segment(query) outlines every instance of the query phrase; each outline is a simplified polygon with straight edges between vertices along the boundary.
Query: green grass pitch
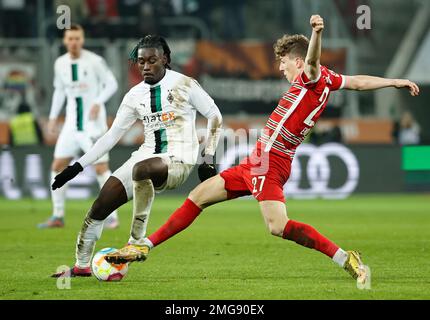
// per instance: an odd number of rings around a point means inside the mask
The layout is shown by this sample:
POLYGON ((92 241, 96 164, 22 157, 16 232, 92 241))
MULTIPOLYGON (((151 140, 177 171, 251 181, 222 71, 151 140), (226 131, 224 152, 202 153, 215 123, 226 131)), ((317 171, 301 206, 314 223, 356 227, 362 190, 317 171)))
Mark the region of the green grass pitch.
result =
MULTIPOLYGON (((430 299, 430 195, 374 195, 369 196, 354 196, 346 200, 335 201, 321 200, 288 200, 289 217, 312 225, 343 248, 360 250, 372 271, 372 290, 360 292, 351 278, 328 258, 317 252, 269 235, 265 227, 256 201, 237 200, 217 205, 206 210, 190 228, 154 250, 146 262, 132 264, 126 277, 119 283, 100 282, 93 278, 71 278, 71 289, 57 290, 56 280, 48 277, 58 266, 74 262, 75 239, 91 201, 68 201, 66 229, 38 230, 35 225, 50 214, 50 202, 29 200, 17 201, 0 200, 0 299, 430 299)), ((120 209, 121 227, 117 230, 105 230, 96 248, 120 247, 127 241, 131 218, 131 202, 120 209)), ((182 203, 183 198, 159 196, 155 201, 148 231, 153 231, 164 222, 174 209, 182 203)))

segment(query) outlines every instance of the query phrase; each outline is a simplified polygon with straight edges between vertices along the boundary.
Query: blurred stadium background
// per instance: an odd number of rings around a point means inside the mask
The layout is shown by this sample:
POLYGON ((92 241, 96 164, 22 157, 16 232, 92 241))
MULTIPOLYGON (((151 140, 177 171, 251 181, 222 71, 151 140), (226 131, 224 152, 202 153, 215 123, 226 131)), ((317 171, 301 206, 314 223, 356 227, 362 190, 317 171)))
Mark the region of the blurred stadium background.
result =
MULTIPOLYGON (((128 53, 137 40, 148 33, 156 33, 167 37, 173 53, 173 69, 195 77, 216 101, 224 116, 226 130, 261 129, 268 115, 276 104, 280 93, 289 87, 278 71, 272 48, 273 42, 284 33, 310 33, 308 17, 317 12, 325 18, 326 26, 323 38, 323 63, 342 74, 369 74, 395 78, 408 78, 421 86, 421 95, 411 100, 406 91, 387 89, 376 92, 340 92, 333 94, 326 111, 297 158, 292 178, 287 187, 287 197, 324 198, 345 197, 353 193, 397 192, 425 192, 430 190, 430 130, 427 123, 430 118, 430 59, 430 11, 428 1, 380 0, 376 1, 342 0, 318 1, 300 0, 102 0, 64 1, 42 0, 0 0, 0 196, 10 199, 26 198, 49 199, 49 172, 55 138, 46 135, 46 126, 52 94, 53 62, 64 51, 61 40, 63 31, 56 28, 58 5, 70 6, 72 22, 82 24, 86 33, 86 48, 102 55, 107 60, 121 87, 107 105, 110 123, 125 92, 140 80, 139 74, 127 63, 128 53), (371 29, 357 29, 357 7, 367 4, 371 11, 371 29)), ((142 141, 141 128, 137 124, 111 153, 111 169, 116 169, 142 141)), ((70 198, 88 198, 95 195, 98 189, 94 174, 90 168, 71 183, 68 193, 70 198)), ((247 145, 237 145, 218 156, 224 166, 234 162, 247 150, 247 145)), ((185 193, 198 182, 194 174, 186 185, 175 192, 185 193)), ((206 123, 200 118, 197 126, 204 128, 206 123)))
MULTIPOLYGON (((413 0, 121 0, 0 0, 0 254, 5 257, 0 273, 0 299, 249 299, 413 299, 428 299, 430 160, 430 2, 413 0), (38 231, 35 225, 50 215, 50 168, 56 137, 48 136, 46 127, 53 90, 53 62, 63 52, 62 33, 56 26, 59 5, 68 5, 71 11, 71 22, 82 24, 86 34, 86 48, 103 55, 119 82, 119 89, 107 105, 110 123, 114 117, 123 95, 140 80, 139 74, 127 61, 129 52, 138 39, 151 32, 166 36, 172 50, 173 68, 196 78, 215 100, 224 115, 225 136, 217 154, 221 169, 235 162, 246 153, 288 84, 278 71, 272 48, 273 42, 284 33, 310 34, 309 19, 311 14, 318 13, 325 18, 322 62, 339 73, 376 75, 394 78, 409 78, 421 87, 420 97, 411 98, 406 91, 386 89, 375 92, 334 92, 330 99, 328 107, 307 141, 298 150, 290 179, 285 188, 290 217, 313 225, 346 248, 359 249, 373 270, 372 291, 358 291, 344 273, 318 254, 268 236, 254 201, 234 201, 212 207, 188 230, 153 253, 146 264, 134 264, 123 283, 109 286, 91 279, 73 279, 73 290, 63 290, 47 278, 57 266, 72 263, 76 237, 84 215, 99 190, 95 174, 90 166, 69 184, 67 209, 65 229, 38 231), (367 4, 371 14, 371 29, 359 29, 357 7, 367 4), (348 198, 342 201, 324 201, 328 198, 348 198), (314 200, 297 202, 293 198, 314 200)), ((195 171, 183 187, 165 193, 155 200, 149 230, 155 230, 182 201, 186 193, 199 182, 195 171)), ((110 153, 112 171, 119 167, 143 140, 140 124, 136 124, 110 153)), ((131 207, 130 202, 120 209, 121 226, 118 230, 106 232, 96 247, 121 246, 128 237, 131 207)), ((199 117, 197 126, 205 133, 206 122, 199 117)))

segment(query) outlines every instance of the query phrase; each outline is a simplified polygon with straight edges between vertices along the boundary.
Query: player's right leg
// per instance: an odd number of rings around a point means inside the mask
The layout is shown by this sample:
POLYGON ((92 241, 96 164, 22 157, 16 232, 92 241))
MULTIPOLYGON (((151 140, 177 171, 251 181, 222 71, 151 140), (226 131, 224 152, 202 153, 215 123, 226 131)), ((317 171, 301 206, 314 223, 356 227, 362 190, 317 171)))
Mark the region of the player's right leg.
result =
POLYGON ((353 251, 345 251, 320 233, 316 229, 309 225, 304 223, 288 219, 287 214, 286 207, 283 201, 264 200, 259 202, 261 211, 265 222, 271 234, 289 240, 293 241, 300 245, 316 250, 328 256, 336 263, 347 271, 353 278, 357 280, 360 285, 365 285, 368 280, 369 274, 368 268, 362 263, 359 252, 353 251))
POLYGON ((145 260, 150 249, 158 245, 172 237, 188 227, 195 220, 202 210, 212 205, 229 199, 225 186, 225 180, 219 174, 198 185, 189 195, 181 207, 177 209, 161 227, 151 235, 144 239, 144 245, 139 247, 133 246, 128 246, 116 252, 106 255, 106 260, 112 263, 121 263, 145 260))
MULTIPOLYGON (((91 258, 95 247, 96 241, 101 237, 104 221, 110 214, 112 212, 128 201, 127 193, 122 183, 118 178, 111 176, 103 186, 97 198, 94 202, 85 219, 77 240, 76 247, 76 262, 75 266, 71 268, 70 272, 71 276, 91 276, 91 271, 90 266, 91 262, 91 258)), ((64 275, 65 272, 53 274, 52 277, 59 277, 64 275)))

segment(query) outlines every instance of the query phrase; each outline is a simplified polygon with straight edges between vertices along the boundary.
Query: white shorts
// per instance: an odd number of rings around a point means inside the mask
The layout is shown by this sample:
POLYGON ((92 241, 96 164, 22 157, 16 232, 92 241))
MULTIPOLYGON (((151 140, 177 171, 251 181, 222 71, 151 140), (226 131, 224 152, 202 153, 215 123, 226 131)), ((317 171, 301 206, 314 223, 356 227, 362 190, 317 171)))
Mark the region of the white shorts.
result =
MULTIPOLYGON (((55 148, 54 154, 54 158, 74 158, 80 156, 82 152, 84 153, 88 152, 93 145, 98 139, 91 138, 90 135, 84 132, 79 132, 66 130, 62 130, 58 138, 55 148)), ((101 157, 101 158, 94 162, 94 164, 105 163, 109 161, 109 156, 107 152, 106 154, 101 157)))
POLYGON ((194 165, 184 163, 179 159, 167 154, 154 154, 146 152, 143 150, 138 150, 133 152, 130 158, 119 168, 111 175, 120 180, 126 191, 128 199, 133 199, 133 183, 132 174, 134 165, 141 161, 152 158, 162 158, 168 166, 168 176, 166 182, 161 186, 154 189, 157 194, 167 189, 175 189, 184 183, 188 177, 194 165))

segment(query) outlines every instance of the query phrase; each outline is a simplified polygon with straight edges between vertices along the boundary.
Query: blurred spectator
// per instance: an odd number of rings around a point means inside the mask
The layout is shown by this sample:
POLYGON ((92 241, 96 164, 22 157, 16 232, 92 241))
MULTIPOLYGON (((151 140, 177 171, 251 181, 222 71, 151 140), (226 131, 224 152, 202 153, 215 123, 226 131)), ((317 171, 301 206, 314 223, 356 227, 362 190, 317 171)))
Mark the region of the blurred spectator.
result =
POLYGON ((24 37, 29 36, 31 29, 32 28, 28 28, 28 17, 26 7, 26 0, 0 0, 1 24, 1 32, 2 36, 9 37, 24 37))
POLYGON ((138 26, 137 30, 138 34, 138 38, 142 37, 147 34, 156 34, 159 28, 160 18, 155 16, 155 11, 154 4, 150 1, 143 1, 140 7, 139 12, 138 26))
POLYGON ((94 21, 103 21, 101 22, 112 20, 118 17, 118 5, 117 0, 86 0, 86 3, 88 10, 90 18, 94 21))
POLYGON ((418 124, 415 120, 412 115, 410 111, 405 111, 402 115, 399 125, 398 132, 398 143, 401 145, 420 144, 420 128, 418 124))
POLYGON ((164 17, 174 16, 175 14, 171 0, 156 0, 152 3, 154 3, 156 14, 157 16, 164 17))
POLYGON ((160 34, 164 36, 168 36, 168 33, 169 27, 165 25, 162 21, 163 18, 166 18, 173 17, 175 14, 171 0, 153 0, 154 11, 157 18, 158 22, 156 33, 160 34))
POLYGON ((199 9, 199 5, 198 0, 171 0, 172 9, 173 9, 175 15, 179 16, 182 15, 188 15, 192 14, 198 10, 199 9))
POLYGON ((234 40, 243 38, 245 34, 245 19, 244 14, 245 4, 245 0, 222 0, 224 1, 219 1, 222 6, 223 10, 223 28, 222 37, 227 40, 234 40))
POLYGON ((136 27, 137 23, 136 24, 137 20, 141 3, 141 0, 123 0, 118 2, 118 10, 120 18, 121 23, 119 36, 125 38, 139 38, 136 27))
POLYGON ((124 17, 128 18, 129 17, 137 17, 139 6, 140 8, 141 0, 120 0, 118 4, 118 8, 119 14, 121 18, 124 17))
POLYGON ((118 27, 120 21, 118 11, 118 0, 86 0, 86 4, 88 11, 88 22, 84 24, 84 29, 90 30, 91 36, 96 37, 104 37, 115 38, 120 35, 120 31, 118 27))
POLYGON ((42 140, 42 134, 39 126, 27 102, 23 98, 18 108, 17 114, 11 119, 10 123, 11 141, 13 146, 33 145, 40 144, 42 140))

